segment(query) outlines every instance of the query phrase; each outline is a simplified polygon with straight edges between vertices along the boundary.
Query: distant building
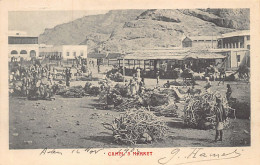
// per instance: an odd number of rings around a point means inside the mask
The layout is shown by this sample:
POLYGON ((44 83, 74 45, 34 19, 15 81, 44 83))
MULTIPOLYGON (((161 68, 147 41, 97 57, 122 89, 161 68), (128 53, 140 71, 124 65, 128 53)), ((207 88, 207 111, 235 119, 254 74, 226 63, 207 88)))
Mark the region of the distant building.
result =
POLYGON ((26 32, 14 31, 10 31, 8 34, 8 54, 9 60, 13 57, 17 59, 18 61, 22 58, 26 60, 29 60, 33 57, 37 57, 39 54, 39 48, 38 41, 38 37, 30 36, 27 35, 26 32))
POLYGON ((242 31, 238 31, 222 34, 222 36, 218 37, 218 50, 215 50, 221 52, 226 52, 227 56, 227 68, 233 68, 235 69, 242 65, 246 65, 249 66, 250 64, 250 31, 248 30, 244 30, 242 31))
POLYGON ((40 53, 39 57, 51 58, 60 59, 75 59, 75 57, 78 57, 87 58, 87 46, 85 45, 60 45, 56 46, 50 45, 40 45, 40 53))
POLYGON ((182 47, 184 48, 188 47, 192 47, 192 41, 189 37, 185 37, 182 41, 182 47))
POLYGON ((244 48, 249 50, 250 48, 250 31, 248 30, 244 30, 242 31, 238 31, 222 34, 222 36, 220 37, 218 37, 218 48, 231 49, 237 49, 244 48))
POLYGON ((182 41, 182 47, 185 48, 189 47, 196 48, 200 48, 205 49, 210 48, 212 49, 217 48, 217 44, 218 44, 217 40, 217 36, 193 36, 189 37, 185 37, 182 41))

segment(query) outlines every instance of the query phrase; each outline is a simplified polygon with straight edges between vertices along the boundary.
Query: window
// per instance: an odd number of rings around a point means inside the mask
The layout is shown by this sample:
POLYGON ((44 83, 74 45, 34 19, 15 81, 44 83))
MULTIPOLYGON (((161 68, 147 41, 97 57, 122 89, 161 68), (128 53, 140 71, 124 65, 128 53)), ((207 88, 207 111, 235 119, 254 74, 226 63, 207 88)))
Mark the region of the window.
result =
POLYGON ((66 56, 70 56, 70 52, 65 53, 68 55, 66 56))
POLYGON ((240 55, 237 55, 237 62, 240 62, 240 55))
POLYGON ((247 45, 247 49, 250 49, 250 45, 247 45))
POLYGON ((22 50, 21 49, 20 54, 27 54, 27 51, 26 50, 22 50))
POLYGON ((248 39, 246 40, 250 40, 250 36, 245 37, 248 39))
POLYGON ((240 48, 244 48, 244 43, 241 42, 240 44, 240 48))
POLYGON ((11 54, 17 54, 19 53, 15 50, 11 51, 11 54))
POLYGON ((76 52, 73 52, 73 56, 76 57, 76 52))

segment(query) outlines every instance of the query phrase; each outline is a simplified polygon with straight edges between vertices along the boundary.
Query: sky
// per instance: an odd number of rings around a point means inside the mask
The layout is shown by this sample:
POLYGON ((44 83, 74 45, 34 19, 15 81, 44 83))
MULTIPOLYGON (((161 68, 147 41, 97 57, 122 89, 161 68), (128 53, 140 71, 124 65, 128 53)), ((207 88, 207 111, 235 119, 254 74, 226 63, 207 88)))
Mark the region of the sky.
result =
POLYGON ((107 10, 89 10, 87 11, 9 11, 8 16, 8 30, 13 31, 23 31, 27 32, 28 35, 33 36, 38 36, 42 33, 43 33, 45 28, 52 28, 59 24, 66 23, 85 16, 90 15, 104 14, 108 12, 107 10))

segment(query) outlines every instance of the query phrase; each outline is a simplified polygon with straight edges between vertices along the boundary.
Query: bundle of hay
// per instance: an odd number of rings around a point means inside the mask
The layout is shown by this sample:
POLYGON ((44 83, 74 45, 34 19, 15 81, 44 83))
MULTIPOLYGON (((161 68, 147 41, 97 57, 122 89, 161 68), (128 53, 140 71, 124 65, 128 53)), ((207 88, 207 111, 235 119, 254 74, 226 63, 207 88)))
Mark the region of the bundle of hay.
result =
POLYGON ((151 99, 151 106, 158 106, 168 104, 170 99, 168 95, 169 94, 166 94, 154 92, 153 94, 152 92, 151 99))
POLYGON ((114 88, 118 90, 119 91, 121 96, 123 97, 127 97, 129 95, 128 91, 129 93, 128 88, 126 85, 120 84, 116 84, 114 88))
POLYGON ((107 72, 106 76, 110 79, 116 82, 123 82, 124 80, 123 75, 117 70, 119 69, 115 69, 115 68, 107 72))
POLYGON ((84 89, 86 93, 92 95, 96 96, 100 94, 101 90, 99 86, 95 86, 88 82, 86 82, 84 89))
POLYGON ((76 98, 83 98, 81 97, 86 96, 86 94, 84 88, 81 86, 72 86, 74 87, 70 87, 67 91, 62 94, 63 97, 76 98))
MULTIPOLYGON (((187 104, 184 109, 184 124, 189 127, 201 129, 207 129, 214 128, 215 122, 215 117, 216 99, 216 95, 220 95, 217 93, 205 93, 203 94, 194 96, 187 100, 187 104)), ((229 114, 230 107, 228 105, 227 101, 225 97, 222 97, 222 103, 226 112, 226 114, 229 114)), ((226 122, 226 125, 228 125, 228 122, 226 122)))
POLYGON ((141 108, 137 109, 131 109, 127 110, 112 122, 112 124, 106 123, 102 123, 105 128, 112 131, 115 142, 119 143, 120 144, 131 144, 146 143, 150 143, 153 141, 155 141, 163 139, 167 136, 168 128, 166 124, 161 118, 156 116, 151 112, 147 110, 144 108, 141 108))
POLYGON ((58 84, 54 84, 52 87, 53 93, 59 95, 60 95, 64 94, 67 90, 65 85, 58 84))
POLYGON ((112 105, 116 106, 120 105, 123 101, 123 99, 121 95, 120 96, 120 92, 115 89, 112 89, 114 90, 108 92, 106 96, 107 102, 108 105, 112 105))
POLYGON ((174 103, 170 103, 172 104, 158 106, 154 107, 151 107, 151 111, 154 111, 156 116, 174 117, 178 117, 178 112, 177 114, 178 108, 178 106, 174 103))
POLYGON ((115 107, 116 112, 117 111, 118 111, 122 112, 128 109, 135 108, 139 108, 143 106, 144 104, 142 98, 138 97, 134 97, 136 98, 126 98, 122 99, 122 102, 118 105, 115 107))

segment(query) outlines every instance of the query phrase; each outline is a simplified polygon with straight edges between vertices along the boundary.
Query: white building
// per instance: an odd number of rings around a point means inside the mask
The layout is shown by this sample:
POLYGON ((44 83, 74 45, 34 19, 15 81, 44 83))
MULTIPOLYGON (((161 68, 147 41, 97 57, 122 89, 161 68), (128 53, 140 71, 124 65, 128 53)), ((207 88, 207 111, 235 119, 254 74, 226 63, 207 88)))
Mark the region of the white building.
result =
POLYGON ((218 37, 218 46, 219 48, 230 49, 239 49, 241 48, 250 49, 250 31, 248 30, 240 30, 242 31, 238 31, 222 34, 222 36, 220 37, 218 37))
POLYGON ((224 51, 228 52, 227 61, 227 67, 230 68, 237 68, 242 65, 246 65, 249 66, 250 62, 250 31, 248 30, 241 30, 243 31, 238 31, 222 34, 222 36, 218 38, 218 45, 219 51, 224 51))
POLYGON ((14 31, 9 31, 8 34, 8 56, 10 61, 12 57, 16 58, 18 61, 22 58, 26 60, 30 60, 33 57, 37 57, 39 54, 39 48, 38 41, 38 37, 30 36, 27 35, 26 32, 14 31))
POLYGON ((40 50, 40 57, 54 58, 63 59, 75 59, 75 57, 78 57, 87 58, 87 46, 85 45, 61 45, 57 46, 47 45, 40 45, 39 52, 40 50))
POLYGON ((182 47, 185 48, 190 47, 194 48, 207 49, 213 49, 217 48, 217 36, 192 36, 190 37, 186 37, 182 39, 182 47))

